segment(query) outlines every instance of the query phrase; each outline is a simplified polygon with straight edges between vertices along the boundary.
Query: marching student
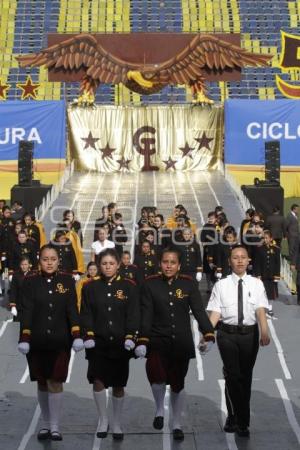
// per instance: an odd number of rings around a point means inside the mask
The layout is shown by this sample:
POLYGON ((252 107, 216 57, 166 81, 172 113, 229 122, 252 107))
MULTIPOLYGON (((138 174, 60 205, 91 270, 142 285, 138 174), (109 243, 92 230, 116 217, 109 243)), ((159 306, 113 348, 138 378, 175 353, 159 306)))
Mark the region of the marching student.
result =
POLYGON ((96 263, 92 261, 90 261, 87 266, 87 270, 86 274, 79 279, 76 284, 77 302, 78 309, 80 312, 81 307, 82 293, 82 289, 84 285, 94 280, 99 278, 98 269, 98 267, 96 263))
POLYGON ((21 312, 22 290, 25 277, 30 273, 31 267, 30 260, 28 256, 23 256, 20 260, 19 265, 19 269, 13 272, 11 283, 10 285, 9 298, 9 304, 8 306, 11 312, 14 317, 14 321, 20 321, 21 312))
POLYGON ((113 215, 111 226, 111 239, 115 244, 115 248, 119 255, 120 257, 123 251, 123 246, 127 241, 128 240, 126 230, 123 224, 122 218, 122 214, 117 212, 113 215))
POLYGON ((268 307, 268 302, 262 281, 246 273, 249 260, 247 249, 241 245, 237 245, 231 249, 230 262, 232 274, 218 281, 214 286, 207 308, 212 326, 217 327, 217 343, 223 363, 223 371, 225 379, 225 391, 228 416, 224 428, 225 432, 236 432, 241 437, 249 437, 251 387, 252 381, 252 374, 260 344, 265 347, 270 341, 266 316, 266 311, 268 307))
POLYGON ((214 279, 214 272, 215 268, 213 262, 213 249, 214 245, 218 242, 218 237, 216 227, 216 215, 214 211, 208 213, 207 221, 201 230, 200 239, 203 246, 203 271, 206 276, 207 289, 207 293, 210 293, 213 285, 214 279))
POLYGON ((62 436, 59 430, 59 423, 62 399, 63 384, 66 380, 72 347, 75 352, 83 349, 84 345, 80 336, 79 315, 77 307, 77 301, 74 281, 70 275, 58 271, 59 259, 56 249, 52 246, 47 245, 41 248, 40 257, 40 263, 41 271, 25 277, 23 284, 22 309, 18 350, 27 357, 31 382, 36 380, 38 387, 38 401, 42 412, 43 426, 37 436, 38 440, 50 439, 56 441, 62 440, 62 436))
POLYGON ((137 267, 139 279, 144 279, 151 275, 156 274, 159 268, 157 257, 151 249, 151 244, 148 240, 144 240, 141 245, 137 249, 135 256, 134 263, 137 267))
POLYGON ((71 230, 76 233, 79 236, 81 247, 83 243, 83 237, 82 233, 81 224, 78 220, 75 219, 75 215, 73 210, 65 210, 63 214, 63 222, 66 226, 68 230, 71 230))
POLYGON ((59 257, 59 270, 66 272, 70 274, 77 274, 78 270, 78 265, 76 255, 71 241, 68 237, 68 231, 61 229, 56 231, 54 240, 50 244, 55 247, 59 257))
POLYGON ((214 340, 214 330, 204 309, 197 282, 188 276, 180 274, 180 262, 181 254, 177 248, 165 248, 162 253, 160 264, 162 273, 146 279, 142 288, 141 301, 141 325, 140 334, 135 351, 137 357, 147 357, 146 368, 147 376, 151 386, 156 406, 156 411, 153 425, 154 429, 162 429, 164 424, 164 399, 166 391, 166 385, 169 384, 171 388, 170 398, 173 412, 173 439, 178 440, 184 439, 184 434, 181 425, 181 416, 183 408, 185 377, 187 373, 190 359, 195 357, 195 351, 191 327, 189 310, 191 309, 200 329, 204 336, 204 351, 208 351, 214 340))
POLYGON ((196 242, 194 234, 190 228, 184 228, 181 233, 182 233, 182 240, 176 246, 181 253, 181 268, 180 270, 182 274, 190 275, 194 279, 200 282, 202 278, 202 271, 203 271, 201 254, 200 245, 196 242))
POLYGON ((86 356, 88 360, 88 369, 87 376, 89 383, 93 384, 93 394, 99 415, 99 426, 97 430, 97 437, 106 438, 109 426, 106 399, 106 389, 112 387, 113 418, 112 431, 114 440, 122 440, 124 436, 121 426, 121 418, 124 400, 124 388, 127 383, 129 372, 129 360, 133 355, 132 351, 135 346, 134 340, 139 328, 140 313, 138 292, 135 283, 131 280, 125 279, 118 274, 119 262, 119 257, 115 249, 105 249, 99 256, 100 278, 85 285, 82 292, 81 319, 85 338, 86 356))
POLYGON ((214 250, 214 260, 216 264, 216 268, 217 274, 219 273, 223 277, 228 276, 231 272, 231 268, 229 264, 229 259, 231 252, 232 248, 238 244, 237 232, 235 230, 233 226, 227 226, 224 231, 219 243, 215 245, 214 250))
POLYGON ((12 245, 8 260, 8 265, 9 271, 14 272, 12 271, 18 270, 22 256, 28 256, 32 270, 37 268, 37 249, 36 245, 31 242, 27 237, 25 230, 22 230, 18 233, 16 241, 12 245))
POLYGON ((102 216, 96 219, 94 229, 94 236, 93 241, 96 241, 98 238, 98 232, 99 228, 106 224, 108 221, 108 208, 107 206, 103 206, 101 212, 102 210, 102 216))
POLYGON ((269 308, 267 314, 271 317, 274 315, 272 302, 278 297, 278 283, 280 280, 280 249, 276 245, 271 233, 269 230, 265 230, 263 234, 264 234, 264 242, 262 246, 258 247, 256 256, 253 268, 253 274, 261 279, 264 285, 266 293, 269 303, 269 308))
POLYGON ((119 269, 119 274, 123 277, 134 281, 138 284, 141 284, 143 279, 139 276, 139 273, 138 268, 136 265, 131 263, 131 255, 129 251, 124 251, 121 256, 121 261, 119 269))

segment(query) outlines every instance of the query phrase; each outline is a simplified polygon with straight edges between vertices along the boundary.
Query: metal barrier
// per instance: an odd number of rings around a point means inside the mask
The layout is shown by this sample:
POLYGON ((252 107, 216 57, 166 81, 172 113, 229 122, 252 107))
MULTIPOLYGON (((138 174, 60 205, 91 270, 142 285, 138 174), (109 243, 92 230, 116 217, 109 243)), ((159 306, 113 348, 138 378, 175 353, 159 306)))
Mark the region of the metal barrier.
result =
POLYGON ((51 190, 47 194, 43 199, 41 205, 37 208, 35 208, 35 214, 36 220, 41 221, 43 220, 46 214, 63 189, 66 183, 70 178, 73 174, 74 170, 74 160, 72 160, 71 164, 65 168, 62 176, 58 182, 52 186, 51 190))
MULTIPOLYGON (((248 199, 244 194, 236 181, 226 170, 223 165, 221 171, 232 189, 235 193, 239 201, 244 212, 249 208, 255 209, 248 199)), ((281 277, 290 291, 296 291, 296 286, 295 282, 293 278, 293 273, 290 267, 290 265, 286 258, 281 256, 281 277)))

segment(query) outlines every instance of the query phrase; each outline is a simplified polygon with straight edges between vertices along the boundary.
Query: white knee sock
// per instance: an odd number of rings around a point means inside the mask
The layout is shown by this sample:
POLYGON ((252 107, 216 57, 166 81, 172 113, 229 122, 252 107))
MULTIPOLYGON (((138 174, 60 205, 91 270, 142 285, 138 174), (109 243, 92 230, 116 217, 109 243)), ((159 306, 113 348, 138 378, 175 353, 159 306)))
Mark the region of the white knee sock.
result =
POLYGON ((50 421, 50 428, 51 432, 55 431, 59 431, 59 422, 61 410, 61 406, 63 394, 62 392, 56 393, 50 393, 49 391, 48 396, 49 411, 50 421))
POLYGON ((183 389, 178 393, 176 393, 171 391, 170 396, 171 403, 172 407, 173 419, 173 429, 181 429, 181 417, 183 409, 184 403, 184 398, 185 394, 183 389))
POLYGON ((37 391, 38 401, 41 411, 41 416, 43 421, 43 425, 42 428, 46 428, 49 429, 50 427, 49 405, 48 402, 48 392, 46 391, 42 391, 38 389, 37 391))
POLYGON ((103 390, 99 392, 93 391, 93 394, 94 398, 97 408, 99 416, 99 421, 97 429, 97 432, 106 432, 108 428, 108 423, 107 404, 106 389, 103 389, 103 390))
POLYGON ((155 417, 160 416, 164 417, 164 402, 166 390, 166 385, 165 383, 159 384, 153 383, 151 386, 152 391, 156 406, 156 410, 155 417))
POLYGON ((121 424, 121 419, 123 407, 124 400, 124 396, 122 397, 118 397, 112 396, 113 412, 113 433, 122 433, 121 424))

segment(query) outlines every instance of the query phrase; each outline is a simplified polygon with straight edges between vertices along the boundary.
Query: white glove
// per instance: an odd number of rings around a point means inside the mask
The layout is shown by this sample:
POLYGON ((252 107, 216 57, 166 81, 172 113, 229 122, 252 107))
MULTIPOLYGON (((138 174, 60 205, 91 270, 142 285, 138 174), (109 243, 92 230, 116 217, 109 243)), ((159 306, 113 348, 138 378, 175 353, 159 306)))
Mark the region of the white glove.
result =
POLYGON ((222 273, 220 272, 216 272, 215 275, 217 279, 221 279, 222 277, 222 273))
POLYGON ((135 352, 135 355, 139 358, 144 358, 146 355, 147 349, 145 345, 138 345, 135 349, 134 354, 135 352))
POLYGON ((130 351, 134 349, 135 347, 135 343, 130 339, 126 339, 124 345, 125 349, 128 351, 130 351))
POLYGON ((202 272, 197 272, 196 277, 197 282, 200 282, 202 279, 202 272))
POLYGON ((274 279, 274 282, 277 283, 281 280, 279 279, 274 279))
POLYGON ((14 305, 11 309, 11 313, 15 318, 17 316, 18 312, 15 306, 14 305))
POLYGON ((1 261, 5 261, 6 259, 5 255, 4 257, 3 255, 1 258, 1 261))
POLYGON ((9 282, 11 282, 13 277, 13 276, 11 273, 8 277, 9 282))
POLYGON ((18 345, 18 351, 24 355, 25 355, 29 352, 30 348, 30 347, 29 343, 25 342, 20 342, 18 345))
POLYGON ((93 339, 86 339, 88 340, 84 341, 84 345, 85 349, 91 349, 95 347, 95 340, 93 339))
POLYGON ((80 278, 81 278, 79 274, 73 274, 72 276, 73 278, 76 282, 80 280, 80 278))
POLYGON ((81 338, 78 338, 74 339, 72 346, 72 349, 76 352, 78 352, 84 349, 84 343, 82 339, 81 338))
POLYGON ((201 343, 200 343, 198 347, 201 354, 202 355, 204 355, 208 353, 211 349, 214 343, 213 341, 209 341, 201 343))

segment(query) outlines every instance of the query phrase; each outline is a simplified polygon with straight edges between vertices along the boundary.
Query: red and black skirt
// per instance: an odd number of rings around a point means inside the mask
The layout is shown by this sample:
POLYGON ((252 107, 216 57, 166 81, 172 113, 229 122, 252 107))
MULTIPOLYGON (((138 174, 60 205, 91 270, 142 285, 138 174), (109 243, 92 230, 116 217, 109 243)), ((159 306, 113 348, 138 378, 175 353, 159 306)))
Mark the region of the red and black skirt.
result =
POLYGON ((125 387, 127 384, 129 373, 129 358, 127 357, 113 358, 109 356, 99 352, 95 348, 87 352, 88 365, 87 378, 91 384, 98 380, 104 384, 105 388, 112 387, 125 387))
POLYGON ((67 378, 68 374, 68 370, 71 352, 70 350, 30 350, 30 352, 26 355, 29 368, 29 372, 31 381, 36 381, 41 384, 45 385, 47 380, 52 380, 58 382, 65 382, 67 378))

